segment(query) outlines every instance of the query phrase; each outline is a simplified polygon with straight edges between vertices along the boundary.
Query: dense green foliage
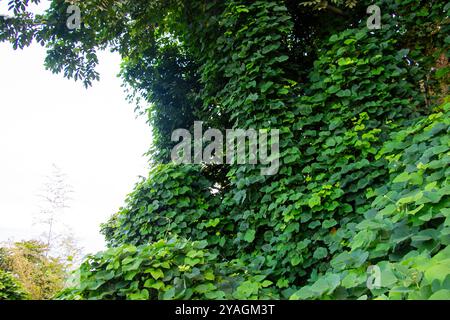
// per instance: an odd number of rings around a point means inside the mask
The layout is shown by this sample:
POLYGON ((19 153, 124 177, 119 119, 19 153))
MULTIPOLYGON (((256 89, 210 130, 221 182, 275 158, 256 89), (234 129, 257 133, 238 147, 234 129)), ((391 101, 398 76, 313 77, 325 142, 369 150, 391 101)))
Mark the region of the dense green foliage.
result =
POLYGON ((69 289, 62 293, 60 297, 74 299, 131 299, 135 300, 158 299, 222 299, 227 298, 246 299, 259 297, 269 299, 278 298, 276 291, 268 288, 273 282, 266 280, 264 275, 248 274, 243 266, 233 263, 217 263, 217 253, 211 253, 205 247, 209 244, 205 241, 197 242, 190 242, 183 240, 172 239, 168 241, 163 240, 140 246, 124 245, 89 257, 79 270, 80 276, 76 289, 69 289))
POLYGON ((373 1, 310 1, 280 0, 256 1, 233 0, 227 1, 80 1, 84 24, 78 32, 64 29, 65 5, 62 0, 54 0, 45 16, 33 18, 46 24, 31 24, 22 16, 0 22, 0 38, 22 48, 34 37, 48 47, 47 68, 89 85, 98 77, 94 68, 97 62, 95 51, 108 46, 121 54, 123 61, 121 75, 129 89, 129 96, 139 101, 138 110, 148 115, 155 140, 149 154, 154 165, 149 177, 136 185, 125 206, 101 227, 111 249, 88 258, 81 268, 73 289, 67 291, 60 297, 89 299, 256 298, 310 299, 327 298, 372 298, 387 299, 448 298, 450 289, 449 250, 449 111, 448 90, 449 3, 441 1, 397 0, 377 2, 382 12, 382 29, 368 31, 366 9, 373 1), (170 134, 176 128, 192 129, 194 119, 203 121, 205 128, 279 129, 281 167, 275 176, 261 176, 260 165, 175 165, 168 163, 172 145, 170 134), (371 265, 381 269, 381 287, 367 287, 367 269, 371 265))
MULTIPOLYGON (((66 271, 66 264, 59 259, 48 255, 48 246, 40 241, 32 240, 28 241, 17 242, 0 249, 0 271, 7 275, 14 275, 14 280, 19 284, 22 291, 26 293, 27 298, 35 300, 48 300, 53 298, 64 286, 65 281, 68 275, 66 271)), ((10 283, 7 287, 12 285, 10 283)))
POLYGON ((196 240, 210 239, 219 216, 217 210, 218 204, 215 198, 211 193, 211 183, 203 176, 199 167, 190 166, 161 165, 154 168, 147 179, 136 186, 135 191, 129 195, 128 206, 115 215, 107 224, 103 225, 103 231, 108 241, 113 245, 124 243, 139 245, 162 239, 168 239, 175 235, 196 240), (184 215, 177 214, 183 209, 184 215))
POLYGON ((27 296, 23 289, 20 285, 18 280, 10 273, 4 271, 0 269, 0 300, 22 300, 27 299, 27 296))
POLYGON ((393 134, 376 156, 376 159, 388 159, 389 178, 387 183, 374 190, 370 187, 367 191, 368 198, 373 200, 369 209, 364 214, 364 219, 356 225, 347 224, 338 234, 351 234, 351 240, 347 245, 350 250, 336 255, 331 259, 325 278, 320 278, 310 286, 305 286, 293 296, 297 298, 306 298, 330 296, 338 298, 357 298, 363 295, 396 298, 449 298, 450 265, 449 232, 450 213, 449 209, 450 203, 450 100, 433 114, 409 127, 393 134), (370 292, 366 286, 366 270, 368 265, 378 265, 381 271, 381 288, 370 292))

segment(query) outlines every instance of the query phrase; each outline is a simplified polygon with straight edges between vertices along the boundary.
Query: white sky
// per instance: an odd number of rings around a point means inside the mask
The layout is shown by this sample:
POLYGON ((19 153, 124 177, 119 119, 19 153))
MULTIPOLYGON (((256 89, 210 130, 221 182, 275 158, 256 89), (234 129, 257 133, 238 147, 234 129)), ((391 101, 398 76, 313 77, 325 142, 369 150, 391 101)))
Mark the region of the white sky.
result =
MULTIPOLYGON (((65 79, 60 75, 54 75, 43 67, 45 50, 36 44, 22 51, 13 51, 9 44, 0 44, 0 241, 32 239, 43 231, 33 224, 33 219, 39 212, 40 199, 36 195, 42 191, 46 176, 51 175, 53 162, 68 176, 67 182, 74 188, 71 205, 62 218, 63 222, 72 228, 85 252, 95 252, 104 248, 103 236, 99 233, 99 224, 104 222, 123 205, 126 195, 131 192, 139 175, 147 176, 147 160, 143 155, 149 148, 151 141, 151 131, 143 118, 135 119, 134 106, 127 103, 117 75, 120 62, 119 57, 110 53, 101 53, 99 71, 101 75, 101 82, 95 82, 93 87, 87 90, 80 83, 65 79)), ((0 0, 0 14, 8 1, 0 0)))

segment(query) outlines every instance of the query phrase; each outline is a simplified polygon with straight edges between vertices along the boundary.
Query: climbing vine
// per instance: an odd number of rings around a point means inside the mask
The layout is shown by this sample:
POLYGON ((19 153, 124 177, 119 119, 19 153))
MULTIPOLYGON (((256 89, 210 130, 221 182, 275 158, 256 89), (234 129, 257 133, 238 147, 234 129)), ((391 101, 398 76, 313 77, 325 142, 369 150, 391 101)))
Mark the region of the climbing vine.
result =
POLYGON ((81 267, 73 287, 62 293, 59 298, 100 299, 220 299, 224 298, 319 299, 388 299, 449 298, 450 282, 448 265, 449 157, 448 44, 450 2, 410 0, 380 1, 382 28, 374 30, 366 28, 367 8, 373 1, 306 1, 284 0, 251 1, 241 0, 219 1, 95 1, 77 2, 84 14, 83 28, 70 32, 64 28, 64 1, 55 0, 44 16, 27 15, 20 5, 17 18, 0 20, 1 39, 22 49, 34 38, 48 48, 46 66, 51 70, 82 81, 88 86, 96 79, 96 50, 108 47, 120 53, 123 60, 121 74, 131 100, 138 103, 137 111, 147 116, 153 130, 154 142, 149 154, 152 164, 149 176, 138 183, 123 207, 101 227, 110 248, 87 259, 81 267), (259 164, 218 164, 178 165, 170 163, 171 134, 177 127, 193 131, 193 121, 202 121, 205 128, 230 129, 278 129, 280 133, 280 170, 273 176, 261 176, 259 164), (367 270, 379 270, 381 282, 369 286, 367 270), (47 24, 27 24, 28 19, 46 20, 47 24))

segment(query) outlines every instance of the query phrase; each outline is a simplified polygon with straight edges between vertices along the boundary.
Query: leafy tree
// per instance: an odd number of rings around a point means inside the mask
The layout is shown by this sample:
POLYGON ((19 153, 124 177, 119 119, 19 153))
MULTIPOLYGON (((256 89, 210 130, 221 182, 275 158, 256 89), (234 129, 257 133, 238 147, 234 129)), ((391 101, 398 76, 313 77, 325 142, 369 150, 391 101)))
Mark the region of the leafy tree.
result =
POLYGON ((65 266, 58 259, 46 256, 48 249, 47 245, 38 241, 33 240, 14 243, 13 245, 2 249, 3 252, 0 266, 0 272, 6 272, 10 274, 14 274, 17 278, 14 279, 19 282, 24 291, 28 294, 30 299, 37 300, 43 300, 50 299, 58 292, 63 289, 66 277, 65 266))
POLYGON ((0 300, 23 300, 27 299, 27 295, 24 291, 16 278, 10 273, 4 271, 0 269, 0 300))
POLYGON ((154 167, 146 180, 139 182, 127 200, 127 204, 102 227, 111 249, 90 258, 81 267, 77 284, 62 297, 99 299, 224 298, 280 298, 289 299, 348 298, 412 299, 448 297, 449 284, 448 255, 448 180, 449 132, 448 85, 449 3, 441 1, 398 0, 380 1, 382 29, 368 31, 366 9, 373 2, 364 0, 307 1, 287 0, 248 1, 244 0, 216 1, 115 1, 111 0, 75 1, 84 16, 80 30, 69 30, 65 25, 67 4, 61 0, 53 0, 48 11, 39 17, 27 12, 27 0, 10 1, 13 17, 0 19, 0 41, 10 41, 15 49, 28 46, 34 39, 47 48, 46 68, 89 85, 98 78, 96 51, 107 48, 119 53, 123 59, 121 75, 131 98, 139 101, 137 111, 147 115, 156 140, 149 154, 154 167), (194 119, 221 130, 229 128, 280 129, 281 168, 276 176, 261 176, 258 165, 222 165, 175 166, 168 163, 171 147, 170 132, 177 127, 192 129, 194 119), (366 285, 366 271, 371 264, 381 270, 381 285, 373 289, 366 285), (234 272, 235 265, 245 269, 245 277, 221 281, 234 272), (218 277, 214 264, 225 270, 217 284, 211 284, 212 274, 218 277), (200 257, 187 274, 183 273, 188 261, 200 257), (190 239, 167 240, 177 236, 190 239), (222 284, 236 289, 224 290, 222 284), (157 257, 148 258, 149 251, 157 257))

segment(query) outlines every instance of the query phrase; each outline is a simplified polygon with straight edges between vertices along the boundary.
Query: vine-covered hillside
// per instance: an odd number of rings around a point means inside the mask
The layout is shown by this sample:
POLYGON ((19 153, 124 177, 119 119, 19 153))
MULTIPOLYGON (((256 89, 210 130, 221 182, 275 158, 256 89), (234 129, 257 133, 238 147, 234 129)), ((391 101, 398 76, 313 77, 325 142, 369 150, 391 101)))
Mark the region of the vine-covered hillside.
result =
POLYGON ((15 48, 26 47, 34 38, 48 49, 45 67, 91 86, 98 77, 96 52, 108 47, 122 56, 121 76, 137 112, 147 117, 153 131, 153 144, 148 153, 152 166, 148 177, 139 181, 126 200, 126 205, 101 226, 109 249, 88 257, 80 267, 71 286, 59 294, 59 299, 450 299, 450 111, 448 49, 450 42, 450 1, 388 0, 375 1, 381 12, 381 28, 369 28, 367 9, 374 1, 363 0, 304 1, 296 0, 204 0, 120 0, 71 1, 80 7, 83 20, 79 30, 66 29, 66 2, 55 0, 43 17, 27 14, 24 0, 11 1, 18 16, 0 20, 0 40, 11 42, 15 48), (171 161, 172 133, 180 127, 194 132, 194 121, 203 121, 203 129, 279 129, 279 169, 274 175, 261 175, 262 163, 250 164, 176 164, 171 161))

